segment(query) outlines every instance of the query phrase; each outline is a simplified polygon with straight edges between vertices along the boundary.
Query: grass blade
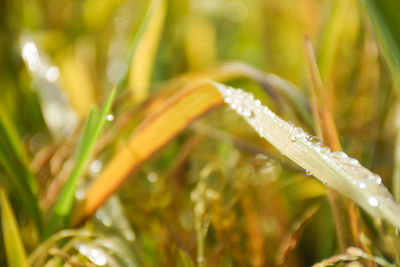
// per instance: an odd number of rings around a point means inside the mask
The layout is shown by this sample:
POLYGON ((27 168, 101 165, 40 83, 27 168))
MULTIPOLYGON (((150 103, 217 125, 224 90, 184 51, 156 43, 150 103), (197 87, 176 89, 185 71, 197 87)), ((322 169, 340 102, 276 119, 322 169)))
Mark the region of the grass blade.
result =
POLYGON ((72 210, 74 202, 74 195, 80 179, 89 161, 95 146, 97 140, 106 120, 106 116, 109 112, 115 96, 115 90, 113 90, 99 112, 93 111, 88 118, 79 143, 75 159, 75 166, 66 184, 60 194, 54 207, 54 209, 45 233, 45 237, 48 237, 57 230, 68 225, 69 223, 69 216, 72 210))
POLYGON ((32 217, 40 234, 42 230, 42 220, 37 198, 38 186, 28 167, 28 157, 20 140, 22 140, 4 110, 0 108, 0 163, 8 174, 21 198, 22 202, 32 217))
MULTIPOLYGON (((100 175, 96 181, 89 187, 83 207, 83 214, 79 214, 85 219, 92 215, 104 202, 112 193, 114 193, 132 171, 136 169, 145 161, 165 145, 182 130, 193 120, 213 108, 223 103, 221 96, 215 88, 213 84, 206 82, 189 86, 185 89, 172 97, 165 103, 151 116, 142 123, 134 133, 129 142, 112 160, 100 175)), ((77 219, 82 221, 82 218, 77 219)))
POLYGON ((181 249, 179 249, 179 255, 181 260, 184 267, 195 267, 195 265, 193 261, 189 255, 184 251, 181 249))
POLYGON ((289 158, 302 167, 321 181, 354 201, 376 218, 383 218, 400 230, 400 206, 393 198, 385 186, 381 184, 381 178, 364 167, 355 159, 348 157, 345 153, 340 151, 332 152, 326 147, 321 147, 321 143, 319 139, 306 133, 300 128, 283 120, 265 106, 261 105, 260 101, 254 99, 252 95, 238 89, 234 89, 221 84, 216 84, 221 93, 224 97, 226 103, 248 122, 258 133, 289 158))
MULTIPOLYGON (((305 41, 306 52, 311 76, 312 84, 313 110, 317 128, 316 131, 324 144, 334 151, 340 151, 341 147, 335 124, 332 116, 330 112, 325 90, 324 90, 322 81, 317 64, 311 42, 307 37, 305 41)), ((358 231, 357 223, 350 223, 353 221, 349 218, 356 218, 356 213, 355 206, 350 204, 333 190, 329 189, 327 193, 336 227, 336 232, 340 249, 344 251, 346 247, 353 245, 352 235, 357 241, 358 231)))
POLYGON ((397 88, 397 92, 399 93, 400 87, 400 21, 398 18, 398 10, 400 10, 400 2, 396 0, 387 0, 383 1, 369 0, 363 0, 366 6, 376 32, 379 41, 390 68, 397 88))
POLYGON ((319 206, 313 205, 305 211, 305 212, 299 219, 295 221, 290 230, 283 241, 280 245, 276 258, 276 262, 278 266, 283 266, 286 262, 287 258, 289 254, 297 245, 299 241, 301 235, 305 227, 311 220, 317 212, 319 210, 319 206))
POLYGON ((129 80, 129 74, 131 70, 133 64, 133 60, 135 56, 137 50, 149 24, 150 23, 156 8, 161 4, 165 4, 166 3, 161 3, 165 1, 166 0, 153 0, 144 18, 144 19, 130 45, 127 58, 127 66, 129 66, 125 72, 122 76, 121 80, 117 83, 116 88, 117 92, 121 91, 127 84, 129 80))
POLYGON ((149 85, 151 81, 155 58, 160 40, 167 9, 167 4, 165 0, 152 1, 149 12, 152 13, 148 19, 148 22, 146 28, 138 41, 132 60, 129 76, 129 86, 132 91, 135 102, 141 102, 146 99, 148 95, 149 85))
POLYGON ((326 259, 321 262, 315 264, 311 267, 320 267, 335 266, 339 263, 344 262, 359 261, 360 259, 364 259, 369 260, 375 263, 380 266, 387 267, 393 267, 395 266, 391 264, 382 258, 373 256, 370 255, 358 248, 353 247, 349 247, 344 254, 334 256, 334 257, 327 259, 326 259))
POLYGON ((319 52, 318 59, 318 63, 322 79, 325 85, 327 80, 331 73, 337 49, 339 42, 340 35, 343 27, 344 19, 346 14, 347 6, 349 5, 349 1, 345 0, 338 0, 332 2, 332 12, 325 28, 323 38, 321 44, 321 48, 319 52))
MULTIPOLYGON (((395 122, 396 130, 396 137, 394 146, 395 146, 394 156, 394 160, 393 181, 393 192, 396 200, 400 202, 400 119, 399 119, 395 122)), ((400 103, 398 102, 397 101, 396 114, 396 118, 400 118, 400 103)))
POLYGON ((1 216, 1 221, 3 236, 3 240, 6 252, 7 260, 9 267, 28 267, 28 263, 23 244, 21 238, 16 220, 11 207, 4 190, 0 187, 0 194, 1 216))

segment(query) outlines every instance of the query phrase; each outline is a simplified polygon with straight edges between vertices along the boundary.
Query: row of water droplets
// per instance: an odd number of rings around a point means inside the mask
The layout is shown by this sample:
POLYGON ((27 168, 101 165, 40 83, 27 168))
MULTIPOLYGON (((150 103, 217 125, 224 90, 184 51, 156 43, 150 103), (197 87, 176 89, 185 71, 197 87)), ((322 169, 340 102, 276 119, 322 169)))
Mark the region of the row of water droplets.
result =
MULTIPOLYGON (((265 125, 259 122, 264 122, 266 117, 287 133, 287 137, 291 143, 301 142, 314 150, 320 156, 325 160, 335 165, 340 169, 347 173, 351 183, 356 186, 361 190, 365 190, 368 192, 367 203, 373 207, 378 207, 380 203, 379 199, 384 199, 387 194, 387 190, 381 184, 382 180, 380 176, 371 172, 360 164, 356 159, 350 157, 345 153, 341 151, 337 151, 333 152, 327 147, 322 146, 322 142, 318 137, 310 135, 301 128, 296 126, 291 122, 287 122, 279 117, 267 107, 262 105, 259 99, 254 99, 253 95, 246 92, 240 89, 236 89, 219 84, 216 85, 223 96, 226 103, 234 110, 251 124, 260 135, 270 141, 270 136, 273 135, 271 126, 265 125), (374 192, 381 195, 374 195, 374 192)), ((312 175, 311 171, 302 166, 306 171, 306 175, 312 175)))

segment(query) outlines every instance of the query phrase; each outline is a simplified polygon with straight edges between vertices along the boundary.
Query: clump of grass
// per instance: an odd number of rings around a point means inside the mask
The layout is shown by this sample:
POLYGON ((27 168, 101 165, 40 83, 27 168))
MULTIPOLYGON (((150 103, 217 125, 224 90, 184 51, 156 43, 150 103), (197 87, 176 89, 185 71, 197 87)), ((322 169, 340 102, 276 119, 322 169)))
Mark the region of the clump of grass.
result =
POLYGON ((399 6, 395 0, 381 2, 367 1, 220 1, 128 0, 86 1, 78 5, 71 0, 19 5, 14 1, 6 0, 0 11, 5 20, 0 27, 0 36, 7 36, 7 41, 1 42, 0 89, 0 204, 3 242, 0 246, 0 265, 21 266, 95 266, 311 266, 330 266, 357 260, 366 266, 400 264, 399 241, 400 207, 386 187, 390 185, 397 200, 400 194, 400 131, 391 124, 398 114, 399 64, 399 23, 395 13, 399 6), (100 109, 88 113, 93 102, 112 91, 100 109), (347 196, 344 207, 337 208, 332 196, 347 196), (347 218, 351 232, 341 226, 340 218, 347 218), (311 36, 304 53, 303 35, 311 36), (311 43, 317 48, 315 60, 311 43), (223 108, 224 101, 233 111, 223 108))

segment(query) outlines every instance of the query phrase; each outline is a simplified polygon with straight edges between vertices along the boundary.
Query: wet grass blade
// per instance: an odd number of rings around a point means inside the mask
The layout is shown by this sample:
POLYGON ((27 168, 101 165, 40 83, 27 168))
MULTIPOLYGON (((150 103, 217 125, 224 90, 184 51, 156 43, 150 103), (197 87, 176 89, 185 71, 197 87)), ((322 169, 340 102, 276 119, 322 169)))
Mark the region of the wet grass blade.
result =
POLYGON ((9 267, 29 267, 23 244, 21 238, 16 220, 11 207, 4 190, 0 187, 0 196, 1 216, 1 220, 3 239, 4 244, 6 252, 7 261, 9 267))
POLYGON ((209 82, 203 82, 190 85, 186 88, 174 95, 149 117, 135 130, 126 147, 122 148, 107 166, 94 183, 87 189, 86 200, 82 206, 83 210, 78 219, 80 221, 92 215, 118 188, 127 178, 129 174, 163 147, 193 120, 202 115, 211 109, 223 103, 221 96, 215 88, 213 84, 209 82))
POLYGON ((224 97, 225 102, 249 123, 261 136, 267 140, 283 154, 305 169, 307 173, 311 174, 322 182, 351 199, 361 206, 375 218, 383 218, 400 230, 400 205, 395 201, 390 193, 382 183, 379 175, 374 174, 364 167, 355 159, 347 156, 344 152, 340 151, 331 152, 329 148, 321 146, 321 142, 319 138, 309 135, 300 128, 293 125, 280 118, 267 107, 262 105, 260 101, 256 99, 250 94, 238 89, 231 88, 221 84, 216 84, 221 93, 224 97))
POLYGON ((363 0, 366 6, 376 32, 379 41, 390 68, 397 88, 397 92, 399 93, 400 87, 400 21, 398 18, 398 10, 400 10, 400 2, 396 0, 387 0, 383 1, 369 0, 363 0))
POLYGON ((73 208, 75 191, 78 185, 79 180, 82 176, 85 169, 89 161, 95 147, 96 142, 106 121, 106 116, 110 111, 116 91, 113 90, 99 112, 95 108, 90 114, 85 124, 77 150, 75 158, 75 166, 66 184, 60 194, 54 207, 53 212, 45 232, 45 237, 48 237, 56 231, 69 225, 69 217, 73 208))
POLYGON ((40 234, 42 230, 42 222, 41 213, 38 204, 37 197, 38 187, 36 181, 31 173, 29 169, 28 157, 25 152, 24 147, 21 141, 22 139, 8 117, 4 110, 0 108, 0 163, 7 173, 21 198, 23 204, 30 214, 40 234))

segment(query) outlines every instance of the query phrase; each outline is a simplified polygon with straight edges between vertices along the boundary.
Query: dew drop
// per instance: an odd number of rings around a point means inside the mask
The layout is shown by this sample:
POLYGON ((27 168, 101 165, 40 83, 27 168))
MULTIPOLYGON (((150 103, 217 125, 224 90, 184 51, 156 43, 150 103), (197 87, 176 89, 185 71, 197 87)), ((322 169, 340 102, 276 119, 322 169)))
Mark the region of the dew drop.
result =
POLYGON ((112 114, 107 114, 105 118, 107 121, 113 121, 114 117, 114 115, 112 114))
POLYGON ((382 178, 377 174, 372 174, 372 177, 371 177, 373 181, 377 184, 381 184, 382 182, 382 178))
POLYGON ((254 113, 252 111, 248 110, 244 110, 242 113, 243 116, 249 118, 250 118, 254 117, 254 113))
POLYGON ((149 182, 153 183, 157 182, 158 178, 157 174, 153 172, 150 172, 147 176, 147 178, 149 182))
POLYGON ((306 171, 306 175, 309 176, 313 175, 312 174, 312 172, 311 171, 307 169, 306 171))
POLYGON ((295 143, 298 139, 299 138, 295 135, 297 134, 290 134, 289 138, 290 142, 295 143))
POLYGON ((374 196, 370 196, 367 201, 368 201, 369 204, 373 207, 377 207, 379 206, 379 202, 378 201, 374 196))
POLYGON ((332 152, 332 157, 336 159, 344 159, 348 158, 347 154, 341 151, 334 151, 336 152, 332 152))
POLYGON ((354 166, 359 164, 358 160, 350 157, 348 157, 348 158, 342 161, 343 162, 348 163, 346 164, 352 165, 354 166))
POLYGON ((364 182, 360 182, 359 185, 359 187, 363 189, 364 188, 366 188, 366 184, 364 182))
POLYGON ((326 155, 329 155, 331 151, 329 147, 322 147, 320 151, 322 153, 326 155))
POLYGON ((312 145, 316 146, 319 145, 317 146, 321 145, 322 142, 321 142, 320 138, 319 138, 315 136, 308 136, 307 139, 312 145))
POLYGON ((101 160, 96 160, 91 163, 89 168, 92 175, 96 175, 97 174, 102 170, 103 166, 103 165, 101 160))

